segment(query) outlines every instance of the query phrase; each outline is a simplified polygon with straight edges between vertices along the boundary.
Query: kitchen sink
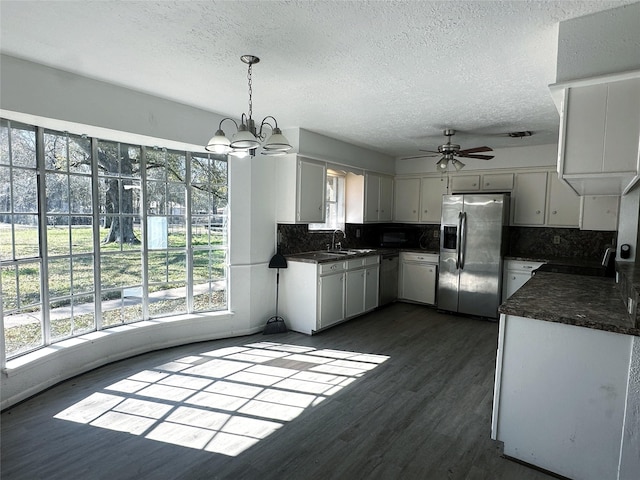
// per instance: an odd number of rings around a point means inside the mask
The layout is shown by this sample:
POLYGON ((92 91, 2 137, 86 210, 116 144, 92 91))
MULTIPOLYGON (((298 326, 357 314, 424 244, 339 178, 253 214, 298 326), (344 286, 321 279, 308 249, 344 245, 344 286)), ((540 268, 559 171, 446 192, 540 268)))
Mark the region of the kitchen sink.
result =
POLYGON ((364 254, 369 253, 374 251, 374 249, 347 249, 343 250, 330 250, 326 252, 335 255, 353 255, 364 254))

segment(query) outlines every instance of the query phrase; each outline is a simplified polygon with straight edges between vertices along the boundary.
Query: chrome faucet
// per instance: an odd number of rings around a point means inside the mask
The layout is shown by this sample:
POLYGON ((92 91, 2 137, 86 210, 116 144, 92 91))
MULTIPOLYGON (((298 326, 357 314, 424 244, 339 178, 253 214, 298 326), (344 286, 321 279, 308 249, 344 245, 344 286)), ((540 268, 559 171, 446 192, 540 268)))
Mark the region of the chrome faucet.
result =
MULTIPOLYGON (((340 229, 335 229, 332 235, 331 251, 332 249, 333 251, 336 247, 335 239, 336 233, 340 232, 343 236, 343 241, 346 236, 345 232, 340 229)), ((342 242, 338 242, 339 248, 340 249, 342 248, 341 243, 342 242)))

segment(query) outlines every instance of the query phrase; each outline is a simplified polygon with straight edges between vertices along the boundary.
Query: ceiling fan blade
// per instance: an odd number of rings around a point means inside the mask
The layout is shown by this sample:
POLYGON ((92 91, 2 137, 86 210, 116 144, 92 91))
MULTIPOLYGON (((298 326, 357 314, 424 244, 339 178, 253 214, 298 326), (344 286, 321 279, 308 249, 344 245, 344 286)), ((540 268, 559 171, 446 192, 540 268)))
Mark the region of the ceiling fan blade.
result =
POLYGON ((458 156, 466 158, 471 158, 485 160, 489 160, 494 158, 494 156, 484 155, 464 154, 463 155, 461 151, 458 155, 458 156))
POLYGON ((480 146, 482 147, 477 147, 468 149, 460 150, 459 153, 460 154, 474 153, 481 152, 486 152, 493 151, 492 148, 485 146, 480 146))
POLYGON ((437 151, 427 150, 419 149, 419 151, 427 153, 431 155, 422 155, 425 156, 437 156, 441 155, 441 153, 437 151))
POLYGON ((399 160, 403 160, 416 159, 432 157, 435 155, 416 155, 414 156, 408 156, 398 157, 399 160))

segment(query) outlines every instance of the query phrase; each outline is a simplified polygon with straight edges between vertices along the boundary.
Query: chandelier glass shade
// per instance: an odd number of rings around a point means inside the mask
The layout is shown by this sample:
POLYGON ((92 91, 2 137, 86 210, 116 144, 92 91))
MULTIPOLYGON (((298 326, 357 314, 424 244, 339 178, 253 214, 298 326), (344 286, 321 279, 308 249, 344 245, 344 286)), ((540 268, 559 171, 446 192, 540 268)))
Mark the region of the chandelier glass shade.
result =
POLYGON ((252 117, 252 65, 261 61, 258 57, 250 55, 242 55, 241 60, 248 65, 249 106, 248 115, 242 112, 240 125, 230 117, 223 118, 220 122, 218 129, 205 147, 207 151, 219 154, 230 154, 238 157, 253 156, 257 148, 262 147, 261 154, 266 155, 284 155, 293 148, 277 125, 277 120, 272 116, 266 116, 261 122, 258 129, 252 117), (230 141, 222 129, 222 123, 228 120, 233 122, 236 128, 236 132, 230 141), (270 137, 266 134, 270 129, 270 137))

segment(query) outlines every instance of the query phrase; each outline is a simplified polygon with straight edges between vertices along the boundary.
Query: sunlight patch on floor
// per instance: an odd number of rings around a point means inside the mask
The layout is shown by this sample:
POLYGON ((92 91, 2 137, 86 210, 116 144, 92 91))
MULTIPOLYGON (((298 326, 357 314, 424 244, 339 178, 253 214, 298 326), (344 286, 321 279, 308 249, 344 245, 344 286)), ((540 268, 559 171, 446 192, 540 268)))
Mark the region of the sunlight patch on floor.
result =
POLYGON ((387 360, 388 356, 309 347, 271 342, 258 342, 239 347, 228 347, 175 359, 151 369, 138 372, 105 387, 57 414, 54 418, 145 437, 143 438, 235 457, 297 417, 307 409, 318 405, 387 360))

